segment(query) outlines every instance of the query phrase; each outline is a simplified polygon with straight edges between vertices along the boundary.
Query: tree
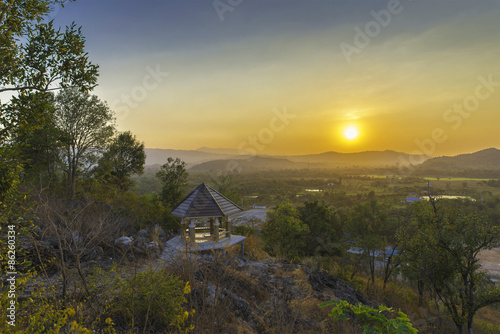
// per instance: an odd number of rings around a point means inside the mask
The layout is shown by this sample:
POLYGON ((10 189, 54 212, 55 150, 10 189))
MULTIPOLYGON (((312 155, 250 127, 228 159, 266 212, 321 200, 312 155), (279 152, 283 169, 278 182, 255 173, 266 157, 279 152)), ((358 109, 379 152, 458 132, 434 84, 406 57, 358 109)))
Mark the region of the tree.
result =
POLYGON ((390 227, 387 214, 383 205, 373 198, 370 202, 359 204, 352 209, 348 230, 350 233, 351 239, 362 252, 362 256, 367 262, 369 267, 370 279, 373 287, 375 283, 375 275, 376 261, 382 258, 380 254, 385 254, 385 248, 387 245, 387 235, 390 234, 390 227))
POLYGON ((50 5, 63 5, 66 0, 5 0, 0 3, 0 64, 0 92, 10 91, 33 90, 44 91, 68 87, 78 87, 85 90, 91 89, 96 86, 98 71, 98 66, 89 62, 88 55, 84 50, 85 40, 81 33, 81 29, 72 24, 63 31, 55 29, 52 21, 44 22, 44 18, 50 11, 50 5), (51 87, 54 83, 58 87, 51 87))
POLYGON ((87 293, 89 292, 85 275, 80 264, 87 258, 94 257, 102 252, 101 246, 108 245, 113 241, 117 234, 119 227, 116 216, 112 214, 109 208, 94 202, 70 201, 64 201, 46 196, 42 191, 37 194, 38 205, 33 211, 39 219, 39 224, 44 234, 49 235, 58 243, 56 261, 62 276, 62 294, 63 300, 67 294, 70 281, 70 267, 74 267, 87 293))
POLYGON ((129 188, 131 183, 130 178, 132 174, 143 174, 146 155, 144 149, 144 144, 138 141, 134 135, 129 131, 121 133, 112 141, 107 150, 99 161, 99 165, 97 169, 98 174, 110 182, 117 184, 121 191, 125 191, 129 188))
POLYGON ((211 176, 210 177, 210 182, 214 185, 214 189, 220 193, 234 202, 237 203, 241 202, 242 198, 239 192, 235 188, 233 179, 235 174, 234 172, 218 172, 210 171, 211 176))
POLYGON ((164 165, 161 166, 160 170, 156 173, 156 177, 163 183, 162 192, 161 190, 160 198, 167 207, 172 208, 181 200, 184 193, 184 189, 187 185, 188 173, 186 170, 186 163, 177 158, 176 159, 169 157, 164 165))
MULTIPOLYGON (((51 6, 63 5, 66 0, 2 0, 0 6, 0 92, 12 91, 22 94, 37 91, 41 92, 68 87, 77 87, 83 91, 93 89, 96 85, 98 73, 98 66, 91 63, 85 50, 85 40, 81 33, 81 29, 72 24, 63 31, 55 29, 52 22, 43 21, 51 10, 51 6)), ((0 103, 0 161, 7 173, 3 174, 5 184, 12 184, 15 180, 5 178, 6 175, 11 175, 13 170, 18 170, 21 166, 17 159, 17 147, 12 145, 13 129, 26 124, 16 122, 7 115, 7 104, 0 103)), ((37 123, 29 124, 32 129, 37 123)))
POLYGON ((324 203, 315 201, 311 202, 307 202, 298 208, 299 216, 301 221, 308 226, 309 232, 306 243, 306 253, 312 255, 318 254, 331 256, 336 255, 341 255, 343 251, 341 240, 343 237, 343 232, 334 212, 324 203))
POLYGON ((11 139, 12 145, 16 148, 18 160, 22 163, 24 171, 31 176, 38 177, 42 175, 47 175, 51 177, 55 175, 57 167, 60 163, 61 133, 55 126, 55 116, 54 98, 52 94, 47 92, 30 92, 21 94, 17 97, 13 97, 12 102, 7 109, 8 118, 15 124, 11 139))
POLYGON ((273 254, 275 255, 287 257, 293 257, 302 253, 306 244, 306 238, 310 228, 300 220, 298 210, 289 202, 283 202, 267 214, 267 219, 262 228, 262 237, 267 249, 273 254))
POLYGON ((405 249, 403 273, 407 278, 420 280, 433 290, 450 315, 458 329, 459 333, 472 333, 473 318, 478 310, 483 307, 500 301, 500 288, 487 279, 484 271, 480 270, 478 255, 482 250, 490 249, 500 241, 500 228, 491 224, 483 217, 474 212, 468 212, 463 209, 436 204, 432 199, 430 203, 418 203, 416 220, 400 234, 400 239, 405 249))
POLYGON ((74 89, 65 89, 56 96, 56 109, 55 118, 57 128, 62 132, 65 148, 63 153, 66 166, 67 179, 70 197, 74 197, 76 189, 76 181, 79 175, 79 172, 82 167, 90 167, 96 162, 98 153, 101 153, 114 133, 114 125, 113 127, 114 116, 112 112, 105 103, 101 101, 95 96, 80 92, 74 89))

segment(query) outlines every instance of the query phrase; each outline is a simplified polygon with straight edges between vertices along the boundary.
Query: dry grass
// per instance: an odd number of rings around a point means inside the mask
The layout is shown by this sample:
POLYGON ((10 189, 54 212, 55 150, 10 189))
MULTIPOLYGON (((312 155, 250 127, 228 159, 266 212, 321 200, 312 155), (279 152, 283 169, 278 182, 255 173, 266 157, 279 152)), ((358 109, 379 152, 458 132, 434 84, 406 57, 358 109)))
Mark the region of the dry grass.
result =
POLYGON ((294 271, 285 273, 284 277, 292 278, 297 289, 298 290, 309 295, 313 294, 312 293, 312 288, 310 283, 309 282, 307 273, 305 273, 303 269, 299 267, 299 268, 295 269, 294 271))
POLYGON ((490 323, 499 325, 500 327, 500 309, 492 307, 484 307, 477 312, 476 319, 480 320, 484 320, 490 323))

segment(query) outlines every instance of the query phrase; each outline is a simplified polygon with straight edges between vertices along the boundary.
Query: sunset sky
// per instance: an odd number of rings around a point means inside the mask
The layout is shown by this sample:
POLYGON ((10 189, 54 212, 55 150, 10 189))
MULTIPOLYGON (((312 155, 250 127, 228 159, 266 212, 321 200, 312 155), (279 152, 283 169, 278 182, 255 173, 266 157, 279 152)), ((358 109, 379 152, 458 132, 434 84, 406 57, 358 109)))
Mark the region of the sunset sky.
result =
POLYGON ((100 65, 99 87, 93 92, 116 111, 118 130, 131 130, 149 148, 195 149, 203 146, 229 148, 253 149, 263 154, 301 154, 331 151, 352 152, 389 149, 409 153, 425 153, 431 155, 454 155, 500 145, 500 0, 454 1, 394 0, 387 1, 265 0, 143 0, 78 0, 51 14, 57 25, 65 25, 73 21, 82 26, 91 60, 100 65))

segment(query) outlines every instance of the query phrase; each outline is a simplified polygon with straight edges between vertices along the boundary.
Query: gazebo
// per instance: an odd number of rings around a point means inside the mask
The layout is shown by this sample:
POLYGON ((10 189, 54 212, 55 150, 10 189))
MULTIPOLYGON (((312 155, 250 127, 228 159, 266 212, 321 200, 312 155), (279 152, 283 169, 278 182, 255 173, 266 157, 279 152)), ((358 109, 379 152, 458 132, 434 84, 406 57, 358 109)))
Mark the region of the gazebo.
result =
POLYGON ((236 213, 243 211, 243 209, 203 182, 197 187, 178 204, 170 213, 182 218, 180 232, 180 236, 176 237, 175 243, 179 246, 187 247, 192 250, 199 251, 214 249, 219 249, 241 243, 242 247, 242 252, 244 252, 244 236, 231 235, 231 221, 230 216, 236 213), (208 222, 210 226, 196 226, 208 222))

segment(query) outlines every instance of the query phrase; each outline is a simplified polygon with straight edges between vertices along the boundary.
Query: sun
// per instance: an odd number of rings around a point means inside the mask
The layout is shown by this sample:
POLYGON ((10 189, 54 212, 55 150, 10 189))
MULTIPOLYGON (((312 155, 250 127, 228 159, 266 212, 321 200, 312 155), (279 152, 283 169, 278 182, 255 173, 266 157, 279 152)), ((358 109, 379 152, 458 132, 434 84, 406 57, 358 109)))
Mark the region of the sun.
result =
POLYGON ((344 137, 348 140, 352 140, 356 139, 359 135, 359 131, 358 131, 357 127, 353 126, 349 126, 345 128, 343 132, 344 137))

